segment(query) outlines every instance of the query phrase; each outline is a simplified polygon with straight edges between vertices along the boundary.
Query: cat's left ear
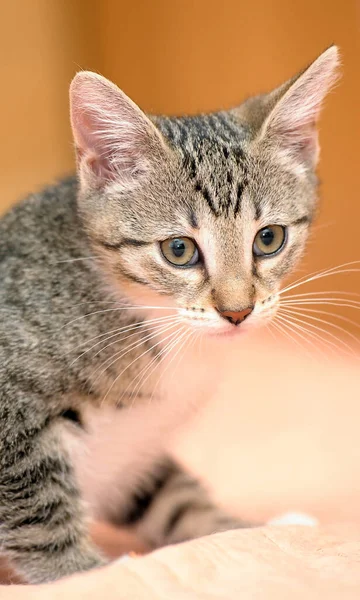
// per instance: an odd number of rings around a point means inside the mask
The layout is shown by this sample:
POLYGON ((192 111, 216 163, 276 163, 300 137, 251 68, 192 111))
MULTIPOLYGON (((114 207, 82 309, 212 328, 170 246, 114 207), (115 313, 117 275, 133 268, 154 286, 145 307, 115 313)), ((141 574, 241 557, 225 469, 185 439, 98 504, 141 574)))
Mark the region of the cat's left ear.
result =
POLYGON ((309 168, 315 168, 319 154, 319 147, 317 129, 317 123, 324 98, 338 78, 339 53, 336 46, 332 46, 322 54, 305 70, 268 96, 272 108, 264 120, 258 134, 258 139, 270 142, 279 150, 285 160, 290 162, 294 161, 309 168))
POLYGON ((115 181, 119 188, 129 189, 137 185, 149 176, 165 153, 165 143, 160 133, 155 126, 133 101, 124 94, 117 86, 98 74, 84 71, 77 74, 70 85, 70 108, 72 129, 76 148, 79 176, 82 187, 87 189, 92 188, 100 189, 115 181))

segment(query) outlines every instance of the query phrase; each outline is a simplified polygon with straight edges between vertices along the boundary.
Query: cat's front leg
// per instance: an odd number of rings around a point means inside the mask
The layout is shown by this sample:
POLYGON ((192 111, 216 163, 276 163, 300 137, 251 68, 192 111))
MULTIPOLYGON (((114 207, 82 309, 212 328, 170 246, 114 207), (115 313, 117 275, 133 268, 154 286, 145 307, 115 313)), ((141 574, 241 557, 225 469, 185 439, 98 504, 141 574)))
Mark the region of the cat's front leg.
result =
POLYGON ((147 495, 145 502, 143 495, 139 494, 140 504, 140 510, 137 514, 134 506, 131 520, 140 536, 149 543, 152 547, 156 547, 179 542, 230 529, 253 526, 253 525, 230 516, 213 502, 206 491, 197 480, 185 472, 177 465, 169 461, 167 468, 162 471, 162 477, 158 478, 151 494, 147 495))
POLYGON ((11 561, 16 571, 29 583, 38 583, 57 579, 75 572, 87 570, 100 565, 105 562, 89 540, 79 493, 69 457, 59 441, 59 424, 56 419, 52 420, 41 411, 31 408, 27 398, 24 404, 18 396, 17 402, 0 404, 0 554, 4 553, 11 561))

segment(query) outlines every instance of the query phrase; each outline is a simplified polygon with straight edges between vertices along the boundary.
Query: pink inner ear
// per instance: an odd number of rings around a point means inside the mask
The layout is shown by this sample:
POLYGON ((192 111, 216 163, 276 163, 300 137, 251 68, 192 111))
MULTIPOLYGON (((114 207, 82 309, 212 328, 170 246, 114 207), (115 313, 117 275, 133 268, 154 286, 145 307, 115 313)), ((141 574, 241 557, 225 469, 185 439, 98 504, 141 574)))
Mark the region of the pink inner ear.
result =
POLYGON ((309 91, 305 85, 294 91, 290 90, 279 103, 274 112, 269 124, 270 130, 291 148, 301 150, 316 145, 317 134, 316 127, 321 105, 322 95, 309 97, 309 91))
MULTIPOLYGON (((319 150, 318 137, 316 125, 317 125, 316 114, 311 115, 302 113, 299 115, 291 114, 291 107, 283 113, 279 112, 273 123, 269 124, 269 132, 274 139, 279 141, 281 146, 285 152, 296 160, 306 163, 315 163, 317 159, 319 150)), ((296 110, 295 106, 292 110, 296 110)))
POLYGON ((335 82, 337 78, 338 50, 333 46, 326 51, 305 71, 293 82, 275 106, 268 118, 264 129, 280 141, 283 148, 292 154, 296 154, 298 159, 316 161, 319 148, 318 144, 317 123, 323 101, 330 88, 335 82))
POLYGON ((100 179, 106 181, 110 180, 114 177, 115 155, 116 146, 106 141, 106 131, 102 131, 103 126, 97 114, 89 108, 79 107, 74 106, 73 109, 73 124, 74 134, 79 162, 87 165, 95 176, 100 179))
POLYGON ((102 77, 92 73, 83 72, 76 76, 71 87, 71 116, 74 138, 77 149, 80 175, 82 181, 86 184, 102 185, 113 180, 125 185, 133 185, 139 177, 148 172, 152 155, 157 155, 161 145, 160 135, 150 121, 134 103, 114 85, 102 77))
POLYGON ((283 150, 288 159, 292 158, 295 164, 297 163, 301 163, 305 166, 314 167, 318 161, 319 149, 320 151, 317 131, 315 127, 313 128, 306 132, 306 131, 290 130, 283 131, 282 134, 277 136, 281 141, 280 143, 283 150))
POLYGON ((312 120, 304 123, 299 122, 296 127, 287 126, 287 124, 279 125, 279 129, 275 132, 281 140, 283 145, 288 146, 289 149, 297 153, 304 153, 308 152, 311 153, 317 150, 318 142, 318 136, 316 126, 316 120, 314 117, 312 120))
POLYGON ((114 174, 110 167, 109 162, 105 159, 100 158, 96 155, 89 155, 86 159, 87 164, 92 171, 96 176, 98 178, 105 181, 109 181, 114 178, 114 174))

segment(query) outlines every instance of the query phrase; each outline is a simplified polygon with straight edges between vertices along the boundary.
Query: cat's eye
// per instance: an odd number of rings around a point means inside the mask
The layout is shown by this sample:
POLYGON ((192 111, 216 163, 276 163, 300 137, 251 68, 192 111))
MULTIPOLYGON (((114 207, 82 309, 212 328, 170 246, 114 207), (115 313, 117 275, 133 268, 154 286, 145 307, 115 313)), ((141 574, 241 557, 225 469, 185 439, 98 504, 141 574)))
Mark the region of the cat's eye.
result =
POLYGON ((284 246, 286 239, 286 228, 279 225, 270 225, 259 230, 255 237, 253 245, 253 253, 257 256, 269 256, 278 253, 284 246))
POLYGON ((189 238, 184 237, 174 238, 168 239, 160 243, 160 247, 163 255, 167 261, 176 266, 183 267, 187 267, 192 266, 199 262, 199 251, 194 241, 189 238))

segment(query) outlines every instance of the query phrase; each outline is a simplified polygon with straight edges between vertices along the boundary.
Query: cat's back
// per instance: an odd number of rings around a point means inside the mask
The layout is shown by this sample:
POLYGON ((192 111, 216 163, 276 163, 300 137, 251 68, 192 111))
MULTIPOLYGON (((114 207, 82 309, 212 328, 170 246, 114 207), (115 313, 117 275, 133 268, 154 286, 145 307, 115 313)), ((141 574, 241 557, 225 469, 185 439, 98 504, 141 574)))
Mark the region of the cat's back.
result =
POLYGON ((39 193, 31 195, 12 209, 0 219, 0 309, 1 313, 0 328, 3 331, 9 320, 45 324, 64 315, 70 304, 75 304, 80 296, 82 300, 90 287, 89 261, 85 258, 91 254, 76 208, 77 181, 71 178, 49 187, 39 193))
POLYGON ((9 262, 14 258, 21 258, 25 261, 30 256, 33 263, 44 254, 56 252, 59 248, 66 253, 67 243, 76 229, 78 239, 80 229, 76 209, 77 182, 75 178, 69 178, 55 185, 49 186, 40 192, 30 195, 24 200, 15 206, 0 219, 0 270, 6 269, 9 262))

